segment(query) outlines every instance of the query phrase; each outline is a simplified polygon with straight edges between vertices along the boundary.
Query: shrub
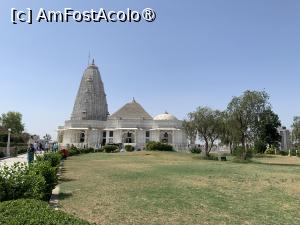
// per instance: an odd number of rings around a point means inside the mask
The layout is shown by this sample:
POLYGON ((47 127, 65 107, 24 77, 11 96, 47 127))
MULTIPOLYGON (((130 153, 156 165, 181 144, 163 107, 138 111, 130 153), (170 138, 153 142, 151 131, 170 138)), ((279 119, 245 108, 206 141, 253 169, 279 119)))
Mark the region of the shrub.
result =
POLYGON ((237 158, 245 160, 246 159, 252 158, 253 154, 253 149, 247 149, 245 153, 245 151, 243 147, 239 146, 237 146, 237 147, 233 149, 233 156, 237 157, 237 158))
POLYGON ((59 151, 60 154, 62 159, 67 159, 67 158, 69 155, 69 151, 65 149, 63 149, 59 151))
POLYGON ((58 153, 45 153, 45 154, 41 156, 37 156, 37 161, 49 161, 51 166, 54 167, 55 167, 59 166, 61 158, 61 155, 58 153))
POLYGON ((104 152, 104 148, 103 147, 98 149, 97 148, 97 152, 104 152))
POLYGON ((22 198, 28 198, 43 199, 46 186, 45 178, 40 174, 36 174, 35 171, 29 169, 27 165, 19 163, 15 163, 14 165, 9 167, 5 166, 0 169, 0 201, 5 201, 17 199, 22 198))
POLYGON ((287 151, 279 151, 279 154, 283 156, 288 156, 289 152, 287 151))
POLYGON ((275 153, 275 149, 273 148, 267 148, 265 152, 265 154, 267 154, 274 155, 275 153))
POLYGON ((23 154, 27 153, 27 147, 18 147, 17 150, 17 154, 23 154))
POLYGON ((276 151, 276 147, 272 145, 270 146, 268 146, 266 152, 265 150, 265 154, 274 155, 275 155, 276 151))
POLYGON ((261 153, 261 154, 265 153, 265 152, 267 149, 267 145, 263 142, 260 140, 259 140, 255 142, 254 147, 255 153, 261 153))
POLYGON ((129 145, 125 145, 125 150, 128 152, 133 152, 135 149, 133 146, 129 145))
POLYGON ((164 143, 152 141, 151 141, 146 144, 146 150, 151 151, 174 151, 173 147, 171 145, 164 143))
POLYGON ((47 203, 41 201, 29 199, 25 200, 24 198, 20 200, 11 201, 0 203, 0 224, 15 225, 41 225, 39 224, 48 225, 58 224, 71 225, 75 224, 78 225, 88 225, 89 223, 82 220, 78 219, 71 215, 69 215, 61 211, 56 211, 49 207, 47 203))
POLYGON ((190 149, 189 149, 191 153, 196 154, 200 154, 202 152, 201 148, 194 147, 190 149))
POLYGON ((6 155, 2 152, 0 152, 0 158, 4 158, 5 156, 6 155))
POLYGON ((200 156, 200 159, 205 160, 211 160, 218 161, 219 160, 218 156, 217 156, 210 154, 209 156, 203 155, 200 156))
POLYGON ((118 146, 114 145, 105 145, 103 148, 104 152, 109 153, 113 153, 117 151, 118 150, 118 146))
POLYGON ((52 190, 54 189, 58 182, 58 179, 56 167, 52 167, 49 161, 40 161, 30 165, 30 169, 37 175, 41 175, 44 178, 45 182, 45 188, 44 193, 43 200, 48 201, 50 200, 52 194, 52 190))
POLYGON ((94 148, 84 148, 86 149, 81 149, 81 151, 80 152, 84 154, 95 152, 94 148))
POLYGON ((7 147, 7 142, 0 142, 0 147, 7 147))
POLYGON ((69 156, 73 156, 77 155, 81 153, 79 149, 74 146, 72 146, 69 150, 69 156))

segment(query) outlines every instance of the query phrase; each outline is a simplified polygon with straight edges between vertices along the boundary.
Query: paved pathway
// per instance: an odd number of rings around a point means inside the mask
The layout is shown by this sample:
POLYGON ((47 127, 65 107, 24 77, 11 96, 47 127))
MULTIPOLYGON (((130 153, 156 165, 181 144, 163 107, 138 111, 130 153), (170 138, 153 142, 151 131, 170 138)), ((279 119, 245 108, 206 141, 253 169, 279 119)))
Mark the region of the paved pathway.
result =
POLYGON ((1 160, 0 161, 0 167, 4 166, 6 164, 8 166, 10 166, 17 162, 26 163, 27 163, 27 154, 23 154, 16 157, 13 157, 1 160))

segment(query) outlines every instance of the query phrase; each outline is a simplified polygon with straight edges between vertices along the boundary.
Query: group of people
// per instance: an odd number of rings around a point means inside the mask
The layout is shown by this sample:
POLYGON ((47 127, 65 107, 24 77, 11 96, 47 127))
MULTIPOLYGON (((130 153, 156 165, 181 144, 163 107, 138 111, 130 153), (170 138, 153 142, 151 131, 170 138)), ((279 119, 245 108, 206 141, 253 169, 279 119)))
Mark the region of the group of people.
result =
POLYGON ((34 158, 34 154, 42 154, 44 152, 49 152, 50 149, 53 152, 57 152, 58 150, 58 143, 53 143, 51 144, 47 143, 43 144, 40 142, 34 142, 29 144, 28 153, 28 163, 29 163, 33 162, 34 158))
POLYGON ((35 153, 39 153, 48 152, 51 150, 52 152, 56 152, 58 149, 58 144, 56 143, 49 144, 49 143, 42 144, 41 142, 33 142, 35 143, 30 143, 29 148, 29 150, 35 153))

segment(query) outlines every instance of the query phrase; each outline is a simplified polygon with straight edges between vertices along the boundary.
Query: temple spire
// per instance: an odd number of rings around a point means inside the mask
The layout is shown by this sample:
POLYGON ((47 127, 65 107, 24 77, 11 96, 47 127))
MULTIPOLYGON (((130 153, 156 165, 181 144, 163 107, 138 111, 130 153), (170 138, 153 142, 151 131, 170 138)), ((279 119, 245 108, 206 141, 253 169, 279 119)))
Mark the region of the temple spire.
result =
POLYGON ((95 63, 93 58, 92 65, 94 66, 88 66, 84 72, 77 94, 71 117, 71 120, 96 120, 105 121, 107 120, 108 112, 107 102, 103 84, 100 73, 98 67, 93 63, 95 63))

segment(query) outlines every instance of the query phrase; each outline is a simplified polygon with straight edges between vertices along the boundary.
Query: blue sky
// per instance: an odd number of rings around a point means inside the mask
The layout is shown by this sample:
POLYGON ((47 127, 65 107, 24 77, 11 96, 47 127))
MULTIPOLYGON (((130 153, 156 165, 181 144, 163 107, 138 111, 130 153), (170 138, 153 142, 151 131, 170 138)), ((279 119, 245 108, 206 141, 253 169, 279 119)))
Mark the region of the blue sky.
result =
POLYGON ((224 110, 233 96, 241 95, 244 90, 264 90, 270 94, 274 111, 278 113, 283 124, 289 126, 294 115, 300 115, 300 62, 300 1, 294 0, 242 0, 184 0, 161 1, 157 0, 119 0, 43 1, 1 1, 0 10, 0 97, 0 113, 12 110, 22 112, 27 131, 43 135, 47 133, 54 135, 58 125, 62 125, 70 116, 82 74, 87 64, 89 51, 99 67, 105 87, 110 113, 114 112, 134 97, 153 116, 167 110, 181 119, 198 106, 206 106, 224 110), (156 11, 157 19, 152 23, 35 23, 31 25, 23 24, 13 25, 10 21, 10 8, 24 9, 28 7, 35 11, 42 7, 49 10, 62 10, 67 7, 79 10, 86 10, 104 8, 117 11, 126 9, 139 10, 149 7, 156 11))

